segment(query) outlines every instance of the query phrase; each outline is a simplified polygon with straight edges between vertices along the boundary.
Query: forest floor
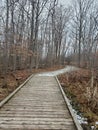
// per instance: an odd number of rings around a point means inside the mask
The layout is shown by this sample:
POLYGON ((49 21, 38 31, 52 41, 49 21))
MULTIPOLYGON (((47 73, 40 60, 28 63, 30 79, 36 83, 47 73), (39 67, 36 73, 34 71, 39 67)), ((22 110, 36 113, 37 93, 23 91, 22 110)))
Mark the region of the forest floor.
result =
POLYGON ((1 101, 12 92, 21 84, 32 74, 34 74, 43 72, 47 72, 50 71, 48 72, 52 71, 64 68, 64 66, 56 66, 51 68, 47 68, 43 69, 45 68, 39 69, 32 69, 32 72, 31 72, 28 70, 17 70, 14 72, 9 72, 6 76, 6 87, 4 84, 4 78, 5 76, 4 75, 0 75, 0 101, 1 101))
POLYGON ((98 71, 94 72, 94 79, 91 78, 91 72, 88 70, 83 69, 79 69, 70 73, 66 73, 59 76, 58 77, 61 84, 65 92, 71 103, 73 108, 79 116, 80 118, 84 120, 80 123, 82 123, 84 130, 98 130, 98 71))

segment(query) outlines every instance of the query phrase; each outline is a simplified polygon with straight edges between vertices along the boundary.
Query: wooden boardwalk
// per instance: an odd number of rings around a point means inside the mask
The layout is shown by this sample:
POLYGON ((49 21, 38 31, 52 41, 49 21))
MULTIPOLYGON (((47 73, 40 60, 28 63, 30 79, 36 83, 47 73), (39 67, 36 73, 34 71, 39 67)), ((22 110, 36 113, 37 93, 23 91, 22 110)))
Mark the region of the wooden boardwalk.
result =
POLYGON ((44 130, 48 129, 53 130, 51 129, 66 130, 77 130, 75 126, 74 122, 71 115, 65 102, 61 91, 58 83, 55 77, 41 76, 35 75, 16 93, 8 102, 1 107, 0 112, 0 130, 44 130))

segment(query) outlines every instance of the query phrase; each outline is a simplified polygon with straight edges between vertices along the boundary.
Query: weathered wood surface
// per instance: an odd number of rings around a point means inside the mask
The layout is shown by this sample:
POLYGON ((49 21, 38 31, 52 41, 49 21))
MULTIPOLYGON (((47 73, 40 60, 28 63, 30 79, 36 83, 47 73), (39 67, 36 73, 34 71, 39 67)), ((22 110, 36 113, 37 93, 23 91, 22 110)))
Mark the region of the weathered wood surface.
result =
POLYGON ((44 130, 49 129, 70 130, 76 130, 72 117, 64 100, 63 96, 56 79, 54 78, 56 77, 41 76, 35 75, 37 76, 32 77, 11 99, 0 109, 0 130, 31 130, 46 129, 44 130))

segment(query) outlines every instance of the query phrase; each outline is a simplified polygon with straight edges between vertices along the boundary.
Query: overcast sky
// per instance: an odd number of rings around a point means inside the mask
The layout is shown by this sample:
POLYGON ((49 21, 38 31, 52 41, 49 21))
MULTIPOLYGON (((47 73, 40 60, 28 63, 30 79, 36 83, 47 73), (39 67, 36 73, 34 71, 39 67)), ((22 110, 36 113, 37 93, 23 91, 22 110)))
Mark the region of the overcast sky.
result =
POLYGON ((71 2, 71 0, 59 0, 59 4, 60 2, 61 4, 66 6, 70 4, 71 2))

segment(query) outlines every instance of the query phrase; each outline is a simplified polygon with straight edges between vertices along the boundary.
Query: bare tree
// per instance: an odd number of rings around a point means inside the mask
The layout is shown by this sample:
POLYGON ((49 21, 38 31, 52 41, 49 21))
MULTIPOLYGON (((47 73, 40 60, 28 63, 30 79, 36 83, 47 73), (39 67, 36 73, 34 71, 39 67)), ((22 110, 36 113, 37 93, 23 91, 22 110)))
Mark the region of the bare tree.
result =
POLYGON ((8 77, 6 77, 8 68, 8 38, 9 26, 8 28, 9 24, 9 0, 7 0, 6 3, 6 22, 5 33, 5 37, 4 50, 3 64, 4 66, 4 73, 5 77, 4 78, 3 87, 6 87, 7 82, 6 78, 8 77))
POLYGON ((84 32, 83 31, 84 25, 86 21, 86 19, 88 15, 90 8, 93 2, 92 0, 84 0, 86 1, 82 0, 76 0, 74 6, 74 11, 75 9, 74 13, 75 12, 74 22, 76 26, 75 26, 77 30, 76 33, 77 31, 78 37, 77 36, 78 44, 78 49, 79 47, 78 52, 78 66, 80 66, 81 60, 81 53, 82 49, 83 37, 84 32))

